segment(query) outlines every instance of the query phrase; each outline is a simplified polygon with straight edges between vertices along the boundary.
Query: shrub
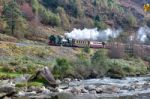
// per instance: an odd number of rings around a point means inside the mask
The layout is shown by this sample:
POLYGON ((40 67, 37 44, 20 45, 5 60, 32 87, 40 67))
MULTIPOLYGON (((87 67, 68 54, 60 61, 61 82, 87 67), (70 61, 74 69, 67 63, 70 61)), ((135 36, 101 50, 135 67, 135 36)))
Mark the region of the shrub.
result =
POLYGON ((90 47, 84 47, 83 50, 84 52, 88 53, 92 52, 91 51, 90 47))
POLYGON ((122 66, 118 65, 120 64, 114 63, 112 67, 110 67, 110 69, 108 71, 108 75, 112 77, 124 77, 125 75, 124 70, 123 72, 122 66))
POLYGON ((92 64, 96 69, 97 67, 96 71, 97 69, 100 73, 100 74, 104 75, 107 71, 108 70, 107 59, 107 54, 106 50, 102 49, 101 49, 97 51, 96 51, 92 57, 91 60, 92 64))
POLYGON ((57 58, 56 60, 56 64, 53 69, 54 76, 57 78, 61 78, 65 77, 66 74, 67 76, 67 71, 69 71, 70 67, 70 63, 68 62, 69 61, 63 58, 57 58))

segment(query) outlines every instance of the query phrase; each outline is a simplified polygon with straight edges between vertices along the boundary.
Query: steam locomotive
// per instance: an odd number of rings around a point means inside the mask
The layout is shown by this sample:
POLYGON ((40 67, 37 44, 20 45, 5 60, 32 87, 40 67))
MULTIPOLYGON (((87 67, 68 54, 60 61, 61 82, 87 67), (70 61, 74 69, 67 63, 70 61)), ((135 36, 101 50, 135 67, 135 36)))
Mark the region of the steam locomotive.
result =
POLYGON ((97 48, 103 48, 107 47, 107 46, 105 42, 94 41, 88 40, 80 40, 72 39, 65 37, 57 35, 52 35, 49 37, 49 41, 48 44, 51 45, 59 46, 74 47, 78 47, 85 48, 83 47, 97 48))

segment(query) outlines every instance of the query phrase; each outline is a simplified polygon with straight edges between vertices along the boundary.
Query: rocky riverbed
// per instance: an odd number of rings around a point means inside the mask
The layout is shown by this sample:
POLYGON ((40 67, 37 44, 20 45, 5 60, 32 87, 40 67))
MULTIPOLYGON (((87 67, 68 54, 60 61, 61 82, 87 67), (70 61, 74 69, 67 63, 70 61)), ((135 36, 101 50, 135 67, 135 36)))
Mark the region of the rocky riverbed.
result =
MULTIPOLYGON (((55 88, 54 88, 47 86, 42 86, 41 88, 37 88, 32 86, 27 88, 25 87, 21 89, 16 88, 15 85, 15 80, 9 81, 11 80, 4 80, 0 81, 0 98, 2 98, 6 97, 11 99, 12 97, 16 98, 35 99, 149 99, 150 97, 150 77, 127 77, 123 79, 118 79, 104 78, 98 79, 80 80, 72 80, 68 78, 64 79, 64 81, 56 81, 60 83, 59 87, 55 88)), ((18 79, 17 82, 20 81, 24 81, 23 77, 22 79, 21 77, 19 81, 18 79)))

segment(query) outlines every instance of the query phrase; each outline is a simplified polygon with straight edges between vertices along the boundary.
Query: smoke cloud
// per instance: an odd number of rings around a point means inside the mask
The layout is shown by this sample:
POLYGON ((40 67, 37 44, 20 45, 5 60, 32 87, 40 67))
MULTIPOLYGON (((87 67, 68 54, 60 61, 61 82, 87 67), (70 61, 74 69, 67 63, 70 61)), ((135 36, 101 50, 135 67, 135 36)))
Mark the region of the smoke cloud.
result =
POLYGON ((109 40, 110 36, 112 38, 115 38, 119 36, 119 35, 122 31, 122 29, 114 30, 113 30, 109 28, 105 30, 100 30, 100 31, 96 28, 92 29, 88 29, 86 28, 82 30, 80 29, 72 29, 74 30, 69 33, 65 33, 65 36, 72 39, 83 40, 92 40, 105 41, 109 40))
POLYGON ((150 28, 146 26, 144 27, 140 27, 138 31, 137 39, 141 41, 142 42, 144 42, 149 39, 148 38, 150 35, 150 28))

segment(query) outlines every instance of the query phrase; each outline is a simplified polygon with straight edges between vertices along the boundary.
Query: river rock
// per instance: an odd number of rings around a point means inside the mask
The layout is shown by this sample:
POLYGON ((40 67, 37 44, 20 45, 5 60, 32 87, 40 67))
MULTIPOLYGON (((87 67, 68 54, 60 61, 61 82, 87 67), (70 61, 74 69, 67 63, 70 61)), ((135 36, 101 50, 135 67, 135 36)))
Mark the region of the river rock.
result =
POLYGON ((89 91, 96 90, 96 86, 94 85, 89 85, 84 88, 89 91))
POLYGON ((76 94, 80 94, 81 93, 81 89, 77 87, 73 87, 71 90, 71 93, 76 94))
POLYGON ((46 86, 44 86, 41 88, 42 94, 46 94, 44 95, 49 94, 52 92, 48 89, 44 87, 46 86))
POLYGON ((115 86, 103 86, 102 91, 105 93, 109 93, 110 94, 114 93, 118 93, 120 90, 121 89, 115 86))
POLYGON ((81 88, 81 93, 89 93, 89 91, 84 88, 82 90, 81 88))
POLYGON ((62 83, 61 82, 58 78, 56 81, 56 85, 57 83, 58 85, 62 83))
POLYGON ((98 87, 97 89, 96 87, 96 92, 99 94, 103 92, 102 90, 104 90, 100 87, 98 87))
POLYGON ((6 93, 10 93, 15 92, 15 87, 7 86, 0 86, 0 93, 4 93, 2 92, 6 93))
POLYGON ((26 90, 29 92, 36 91, 38 93, 42 92, 40 88, 33 86, 30 87, 26 90))
POLYGON ((67 83, 71 82, 71 78, 64 78, 63 81, 63 83, 67 83))
POLYGON ((95 70, 92 70, 88 78, 91 78, 89 79, 93 78, 97 78, 98 74, 99 73, 95 70))
POLYGON ((97 94, 96 90, 91 90, 93 91, 89 91, 90 94, 97 94))

